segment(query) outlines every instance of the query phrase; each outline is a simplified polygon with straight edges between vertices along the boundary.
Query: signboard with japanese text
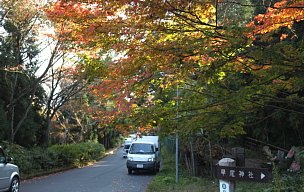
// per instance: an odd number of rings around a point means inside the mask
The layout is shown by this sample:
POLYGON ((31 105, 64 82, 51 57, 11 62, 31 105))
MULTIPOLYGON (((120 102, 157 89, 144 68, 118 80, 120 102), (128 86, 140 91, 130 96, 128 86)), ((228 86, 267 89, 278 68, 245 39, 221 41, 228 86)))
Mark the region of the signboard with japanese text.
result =
POLYGON ((218 179, 232 181, 240 181, 259 182, 267 182, 271 181, 273 177, 271 171, 271 170, 264 168, 254 168, 238 167, 218 166, 217 167, 217 171, 216 175, 218 179))

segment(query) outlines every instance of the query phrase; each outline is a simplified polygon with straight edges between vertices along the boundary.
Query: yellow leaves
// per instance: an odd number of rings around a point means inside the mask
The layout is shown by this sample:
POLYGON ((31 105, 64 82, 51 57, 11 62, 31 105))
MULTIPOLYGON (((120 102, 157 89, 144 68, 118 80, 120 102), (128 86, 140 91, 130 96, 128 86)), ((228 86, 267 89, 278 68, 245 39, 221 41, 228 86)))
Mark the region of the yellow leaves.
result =
POLYGON ((223 80, 226 75, 225 72, 221 72, 218 74, 219 78, 217 79, 222 80, 223 80))
POLYGON ((233 122, 229 124, 226 124, 222 129, 220 133, 220 136, 224 138, 225 137, 234 137, 236 135, 241 135, 247 133, 244 130, 244 123, 241 121, 235 121, 237 122, 233 122))
POLYGON ((201 22, 213 24, 215 21, 216 17, 215 12, 216 14, 216 10, 215 7, 211 4, 205 4, 205 6, 203 7, 198 7, 196 8, 194 13, 195 13, 200 20, 201 22))

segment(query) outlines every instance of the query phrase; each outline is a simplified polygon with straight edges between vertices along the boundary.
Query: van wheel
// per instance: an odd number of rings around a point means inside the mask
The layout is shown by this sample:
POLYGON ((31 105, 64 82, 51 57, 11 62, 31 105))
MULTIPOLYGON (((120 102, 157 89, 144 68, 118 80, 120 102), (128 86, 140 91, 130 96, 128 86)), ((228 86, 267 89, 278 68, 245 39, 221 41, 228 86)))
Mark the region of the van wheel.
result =
POLYGON ((16 177, 15 176, 12 180, 11 185, 9 191, 10 192, 19 192, 19 179, 16 177))
POLYGON ((128 174, 132 174, 132 169, 130 168, 128 168, 128 174))

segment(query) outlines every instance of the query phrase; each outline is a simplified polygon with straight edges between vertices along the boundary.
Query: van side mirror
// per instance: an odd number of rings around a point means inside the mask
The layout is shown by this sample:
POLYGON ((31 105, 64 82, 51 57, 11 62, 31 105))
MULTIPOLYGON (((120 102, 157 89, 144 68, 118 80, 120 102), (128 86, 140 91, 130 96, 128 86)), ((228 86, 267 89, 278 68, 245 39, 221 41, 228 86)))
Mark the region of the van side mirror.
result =
POLYGON ((10 157, 6 157, 6 163, 9 163, 13 161, 14 160, 10 157))

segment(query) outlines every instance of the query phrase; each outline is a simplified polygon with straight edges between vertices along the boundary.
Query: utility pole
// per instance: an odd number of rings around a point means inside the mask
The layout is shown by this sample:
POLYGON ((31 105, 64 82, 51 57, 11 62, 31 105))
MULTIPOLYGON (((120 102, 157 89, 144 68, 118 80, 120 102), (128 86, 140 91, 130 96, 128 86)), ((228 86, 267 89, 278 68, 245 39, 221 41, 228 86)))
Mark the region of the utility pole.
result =
POLYGON ((179 133, 178 135, 179 125, 178 127, 179 123, 179 77, 181 73, 182 61, 181 53, 182 47, 182 28, 180 28, 179 47, 179 53, 178 53, 180 57, 179 66, 177 73, 176 96, 177 97, 176 102, 176 183, 180 182, 179 181, 179 167, 178 169, 179 161, 179 133))
POLYGON ((176 96, 177 97, 176 104, 176 183, 180 182, 179 181, 179 172, 178 167, 179 161, 178 157, 179 151, 179 143, 178 138, 179 140, 178 133, 178 122, 179 114, 178 109, 179 111, 178 107, 179 103, 179 85, 177 81, 176 96))

